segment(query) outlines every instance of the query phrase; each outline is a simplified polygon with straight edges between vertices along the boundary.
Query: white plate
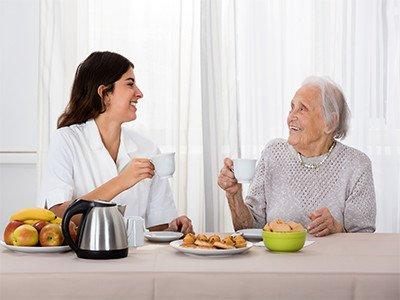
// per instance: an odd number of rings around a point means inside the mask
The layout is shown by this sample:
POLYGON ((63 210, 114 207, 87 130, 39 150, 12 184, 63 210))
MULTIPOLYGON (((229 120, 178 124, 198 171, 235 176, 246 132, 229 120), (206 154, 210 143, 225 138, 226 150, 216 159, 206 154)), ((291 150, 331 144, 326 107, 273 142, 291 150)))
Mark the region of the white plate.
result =
POLYGON ((68 245, 64 246, 44 247, 38 247, 18 246, 8 245, 3 241, 1 239, 0 243, 2 246, 10 250, 19 252, 32 253, 52 253, 65 252, 71 250, 69 246, 68 245))
POLYGON ((182 240, 177 240, 179 241, 174 241, 170 243, 171 246, 177 250, 186 254, 192 254, 204 256, 224 256, 238 254, 243 253, 249 250, 253 245, 253 243, 247 241, 247 243, 246 247, 242 248, 226 249, 211 249, 197 248, 193 248, 185 247, 181 246, 183 242, 182 240))
POLYGON ((145 236, 147 240, 154 242, 170 242, 178 239, 182 237, 183 235, 184 234, 180 232, 164 231, 154 231, 152 232, 147 232, 143 235, 145 236))
POLYGON ((245 229, 239 230, 235 233, 239 233, 242 234, 245 239, 262 240, 262 234, 263 230, 261 229, 257 229, 254 228, 250 229, 245 229))

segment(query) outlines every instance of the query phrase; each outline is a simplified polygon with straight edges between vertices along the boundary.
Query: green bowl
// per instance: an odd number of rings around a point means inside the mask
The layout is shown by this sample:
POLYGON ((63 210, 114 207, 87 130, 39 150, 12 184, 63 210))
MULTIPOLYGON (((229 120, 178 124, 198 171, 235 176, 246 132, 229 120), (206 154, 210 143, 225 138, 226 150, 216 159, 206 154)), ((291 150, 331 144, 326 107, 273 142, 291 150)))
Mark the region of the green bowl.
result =
POLYGON ((275 232, 263 231, 262 235, 264 244, 269 250, 279 252, 295 252, 300 250, 303 248, 306 238, 306 230, 300 232, 275 232))

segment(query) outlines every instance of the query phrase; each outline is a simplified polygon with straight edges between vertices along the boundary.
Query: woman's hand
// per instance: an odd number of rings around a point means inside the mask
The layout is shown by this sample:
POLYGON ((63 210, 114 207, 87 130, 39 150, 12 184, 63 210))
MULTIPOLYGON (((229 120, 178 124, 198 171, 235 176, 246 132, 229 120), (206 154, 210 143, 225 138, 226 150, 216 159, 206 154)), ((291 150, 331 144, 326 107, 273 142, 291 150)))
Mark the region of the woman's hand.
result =
POLYGON ((154 166, 149 159, 145 158, 133 158, 130 162, 122 171, 118 176, 122 181, 123 186, 127 189, 131 187, 142 180, 146 178, 152 178, 154 175, 154 166))
POLYGON ((183 215, 175 219, 170 222, 167 229, 165 230, 170 231, 181 232, 184 234, 190 233, 194 233, 192 223, 190 219, 187 216, 183 215))
POLYGON ((330 212, 328 208, 324 207, 317 210, 309 215, 310 220, 312 221, 307 228, 309 233, 317 237, 320 237, 336 233, 343 232, 343 227, 338 221, 334 219, 330 212))
POLYGON ((229 158, 225 158, 224 161, 224 166, 221 170, 218 177, 218 185, 226 192, 227 196, 227 197, 231 197, 235 195, 240 191, 242 190, 242 185, 239 183, 237 181, 232 170, 233 166, 233 161, 229 158))

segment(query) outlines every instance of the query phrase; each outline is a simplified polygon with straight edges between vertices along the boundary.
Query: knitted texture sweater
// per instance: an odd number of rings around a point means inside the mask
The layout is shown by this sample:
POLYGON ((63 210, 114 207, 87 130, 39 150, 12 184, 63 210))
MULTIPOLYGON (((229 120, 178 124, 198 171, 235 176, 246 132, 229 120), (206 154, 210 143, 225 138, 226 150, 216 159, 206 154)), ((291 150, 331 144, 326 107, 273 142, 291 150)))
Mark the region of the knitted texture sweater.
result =
POLYGON ((345 145, 337 141, 334 147, 328 156, 324 155, 317 157, 300 159, 299 155, 287 141, 282 139, 275 139, 266 145, 257 164, 255 175, 244 203, 250 208, 254 221, 254 227, 261 228, 268 222, 278 218, 298 222, 305 226, 311 222, 308 216, 311 212, 323 207, 327 207, 334 218, 342 224, 347 232, 375 232, 376 205, 371 163, 368 157, 360 151, 345 145), (324 162, 315 169, 308 168, 301 163, 314 164, 320 162, 325 158, 324 162))

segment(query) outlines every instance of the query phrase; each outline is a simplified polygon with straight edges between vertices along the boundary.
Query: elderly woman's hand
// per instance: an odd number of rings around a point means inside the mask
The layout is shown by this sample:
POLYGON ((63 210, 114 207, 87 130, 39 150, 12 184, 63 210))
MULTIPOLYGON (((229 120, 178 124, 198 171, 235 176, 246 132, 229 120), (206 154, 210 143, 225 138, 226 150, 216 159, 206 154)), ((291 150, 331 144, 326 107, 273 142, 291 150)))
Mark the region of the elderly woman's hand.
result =
POLYGON ((343 232, 343 227, 338 221, 334 219, 330 212, 328 208, 324 207, 317 210, 309 215, 310 220, 312 221, 307 228, 309 233, 317 237, 325 236, 331 234, 336 233, 343 232))
POLYGON ((170 222, 168 228, 165 230, 170 231, 181 232, 184 234, 190 233, 194 233, 192 223, 190 219, 187 216, 183 215, 175 219, 170 222))
POLYGON ((225 158, 224 161, 224 166, 221 170, 218 177, 218 184, 226 193, 229 198, 229 196, 233 196, 236 194, 240 191, 241 191, 242 185, 239 183, 237 181, 232 170, 233 166, 233 161, 229 158, 225 158))

